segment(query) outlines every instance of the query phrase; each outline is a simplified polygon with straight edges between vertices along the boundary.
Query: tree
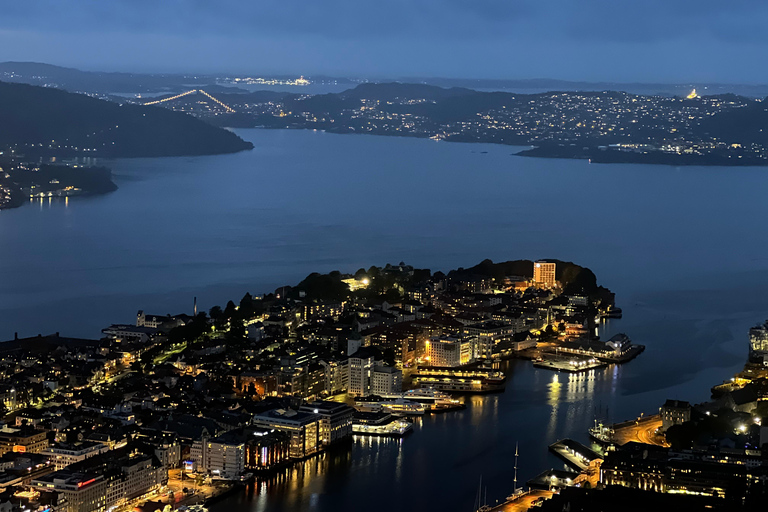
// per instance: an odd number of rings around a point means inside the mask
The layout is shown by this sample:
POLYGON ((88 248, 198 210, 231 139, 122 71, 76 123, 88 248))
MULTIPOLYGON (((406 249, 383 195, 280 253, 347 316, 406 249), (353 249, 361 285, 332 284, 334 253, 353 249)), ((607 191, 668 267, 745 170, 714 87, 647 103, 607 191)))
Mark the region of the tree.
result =
POLYGON ((222 317, 223 312, 220 306, 214 306, 210 309, 209 314, 210 318, 215 321, 222 317))

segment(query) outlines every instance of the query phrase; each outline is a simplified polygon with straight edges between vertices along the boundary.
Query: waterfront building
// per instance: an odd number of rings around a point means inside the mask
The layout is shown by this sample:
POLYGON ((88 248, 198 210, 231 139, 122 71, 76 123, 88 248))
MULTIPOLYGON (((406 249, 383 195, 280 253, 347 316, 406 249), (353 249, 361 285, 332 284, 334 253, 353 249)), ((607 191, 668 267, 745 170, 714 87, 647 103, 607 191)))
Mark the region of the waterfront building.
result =
POLYGON ((534 272, 533 281, 537 287, 548 288, 554 288, 556 285, 556 263, 541 261, 536 261, 534 264, 534 272))
POLYGON ((660 414, 662 421, 662 431, 665 431, 672 426, 681 424, 690 420, 691 416, 691 407, 690 403, 686 401, 674 400, 668 399, 660 409, 660 414))
POLYGON ((321 416, 317 414, 297 411, 289 409, 274 409, 254 416, 252 422, 253 426, 282 431, 290 435, 289 454, 291 458, 297 459, 312 455, 320 449, 321 445, 319 433, 321 416))
POLYGON ((579 340, 569 341, 562 344, 557 348, 558 352, 590 357, 613 362, 623 362, 637 355, 644 347, 640 345, 633 345, 630 339, 626 334, 621 333, 611 337, 607 342, 586 340, 579 340))
POLYGON ((318 435, 321 446, 327 446, 347 439, 352 434, 352 420, 355 409, 343 403, 327 401, 316 401, 304 405, 299 408, 299 412, 311 413, 319 416, 319 431, 318 435))
POLYGON ((454 367, 466 364, 472 361, 475 351, 475 347, 472 339, 461 339, 449 336, 447 337, 432 337, 425 343, 426 354, 425 358, 428 362, 430 366, 445 367, 454 367))
POLYGON ((251 427, 245 430, 248 436, 246 446, 245 465, 247 469, 263 470, 271 468, 290 461, 290 441, 291 437, 289 434, 273 429, 255 427, 251 427))
POLYGON ((193 444, 190 453, 197 472, 201 472, 210 475, 214 478, 229 480, 237 479, 244 472, 246 457, 245 437, 242 430, 234 430, 210 439, 204 437, 193 444))

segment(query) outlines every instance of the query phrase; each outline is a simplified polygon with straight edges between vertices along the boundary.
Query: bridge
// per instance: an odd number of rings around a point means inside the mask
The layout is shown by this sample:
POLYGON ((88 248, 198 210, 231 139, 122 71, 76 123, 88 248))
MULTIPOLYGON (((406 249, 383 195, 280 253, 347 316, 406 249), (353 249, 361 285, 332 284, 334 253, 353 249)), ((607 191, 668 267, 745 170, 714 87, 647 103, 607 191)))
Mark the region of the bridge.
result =
POLYGON ((201 89, 194 89, 177 95, 162 99, 143 103, 143 105, 154 105, 176 100, 181 98, 195 93, 199 93, 207 97, 225 109, 226 112, 231 113, 235 113, 236 111, 227 105, 211 95, 205 91, 201 89))

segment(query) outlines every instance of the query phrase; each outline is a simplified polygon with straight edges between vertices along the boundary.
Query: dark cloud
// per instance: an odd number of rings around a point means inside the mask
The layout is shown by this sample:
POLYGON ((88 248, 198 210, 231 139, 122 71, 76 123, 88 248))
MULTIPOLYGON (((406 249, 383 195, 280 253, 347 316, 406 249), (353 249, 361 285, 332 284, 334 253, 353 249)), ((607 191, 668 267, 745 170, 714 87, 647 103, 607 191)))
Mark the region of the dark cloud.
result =
MULTIPOLYGON (((758 61, 768 47, 768 2, 753 0, 730 2, 707 0, 637 0, 632 2, 598 0, 103 0, 28 0, 7 2, 0 17, 0 60, 35 59, 89 67, 113 63, 112 68, 153 69, 188 67, 243 70, 258 66, 279 72, 322 67, 330 71, 365 74, 411 74, 417 71, 455 77, 469 72, 486 76, 552 76, 571 78, 574 68, 594 74, 632 76, 631 70, 612 63, 595 69, 595 55, 626 59, 638 68, 655 67, 658 78, 680 74, 732 73, 733 66, 758 61), (685 64, 672 64, 671 55, 687 57, 685 64)), ((764 80, 756 69, 743 71, 742 80, 764 80)))

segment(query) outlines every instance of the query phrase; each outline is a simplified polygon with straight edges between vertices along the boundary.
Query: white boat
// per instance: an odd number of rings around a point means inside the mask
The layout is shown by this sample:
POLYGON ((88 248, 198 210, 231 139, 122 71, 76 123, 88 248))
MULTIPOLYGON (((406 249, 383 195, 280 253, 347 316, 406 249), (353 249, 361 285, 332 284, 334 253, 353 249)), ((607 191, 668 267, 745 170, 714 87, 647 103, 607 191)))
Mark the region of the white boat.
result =
POLYGON ((462 401, 453 397, 449 394, 429 387, 425 387, 406 391, 404 393, 383 395, 382 398, 389 400, 393 400, 402 399, 420 403, 425 405, 429 411, 433 411, 458 408, 463 406, 462 401))
POLYGON ((423 415, 427 410, 424 404, 422 403, 406 399, 399 395, 395 398, 368 397, 355 400, 355 408, 362 412, 388 412, 395 415, 403 415, 407 416, 414 415, 423 415))

